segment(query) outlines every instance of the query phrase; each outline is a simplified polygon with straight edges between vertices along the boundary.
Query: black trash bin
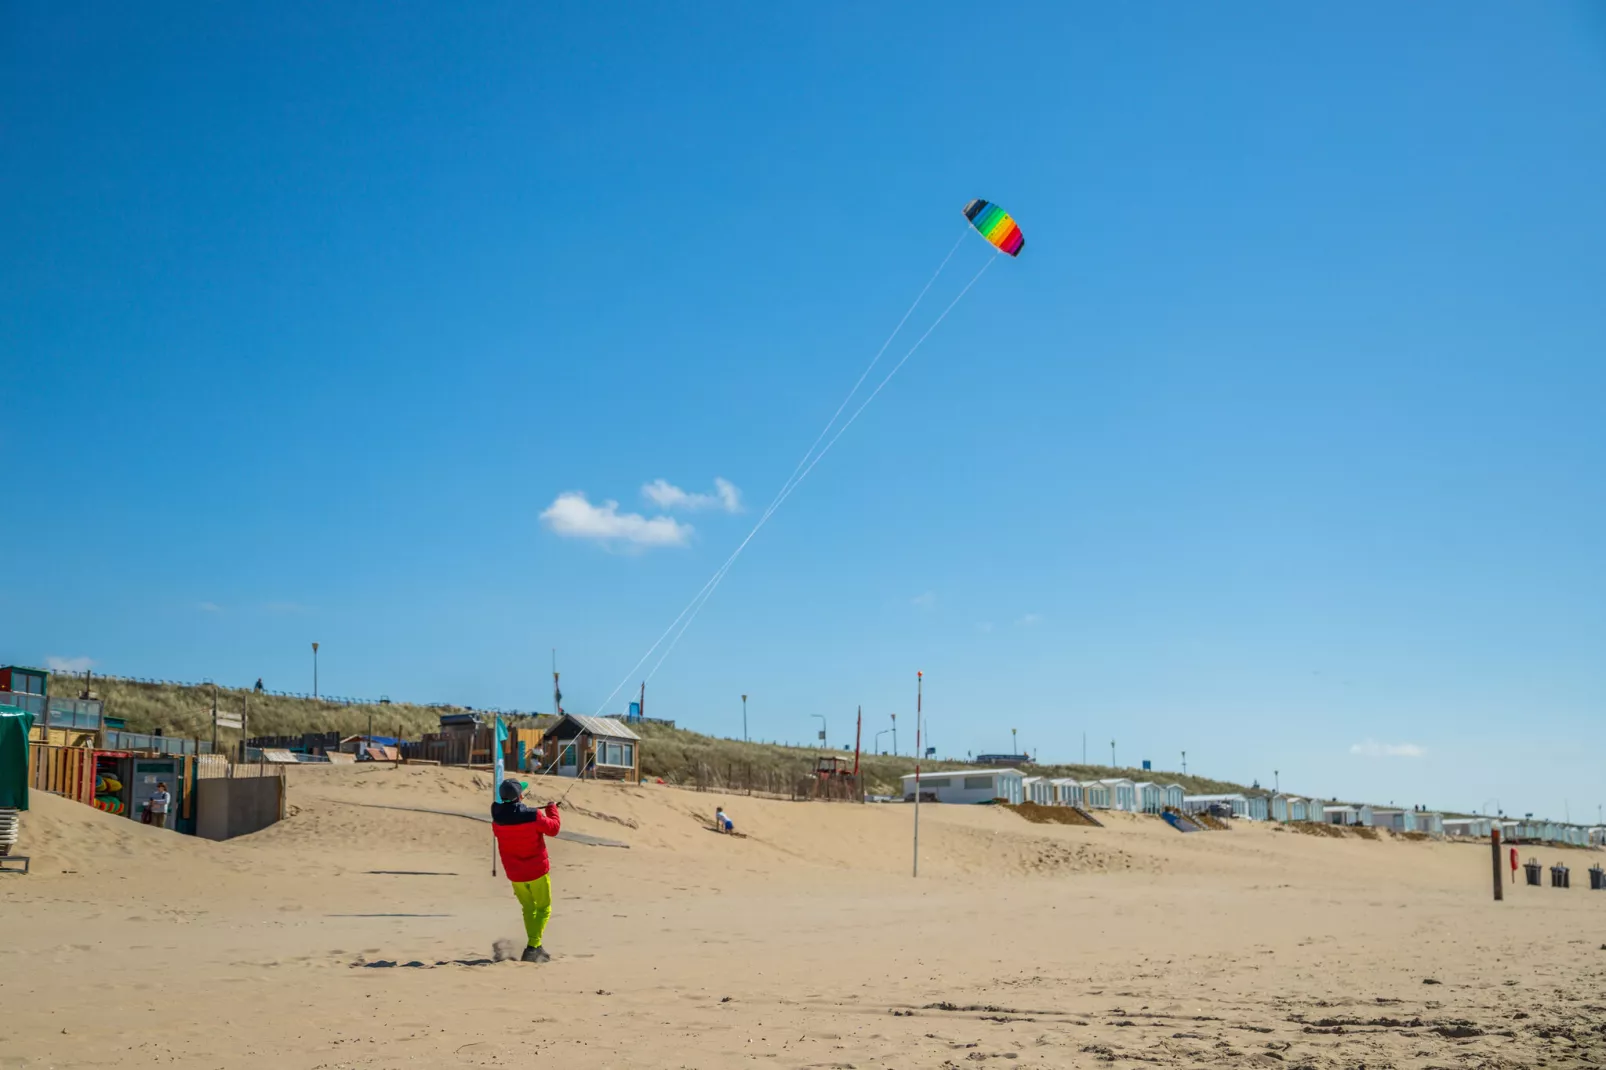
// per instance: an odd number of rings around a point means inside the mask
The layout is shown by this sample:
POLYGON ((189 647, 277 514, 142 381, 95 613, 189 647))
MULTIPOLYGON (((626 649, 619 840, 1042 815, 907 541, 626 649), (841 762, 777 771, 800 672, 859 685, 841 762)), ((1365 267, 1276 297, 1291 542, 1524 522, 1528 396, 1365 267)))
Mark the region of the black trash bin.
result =
POLYGON ((1606 871, 1601 866, 1597 865, 1589 869, 1590 885, 1591 890, 1606 890, 1606 871))
POLYGON ((1542 865, 1536 860, 1531 859, 1524 864, 1526 883, 1531 886, 1542 886, 1542 865))
POLYGON ((1567 866, 1558 864, 1551 867, 1551 886, 1555 888, 1566 888, 1570 887, 1569 876, 1569 870, 1567 866))

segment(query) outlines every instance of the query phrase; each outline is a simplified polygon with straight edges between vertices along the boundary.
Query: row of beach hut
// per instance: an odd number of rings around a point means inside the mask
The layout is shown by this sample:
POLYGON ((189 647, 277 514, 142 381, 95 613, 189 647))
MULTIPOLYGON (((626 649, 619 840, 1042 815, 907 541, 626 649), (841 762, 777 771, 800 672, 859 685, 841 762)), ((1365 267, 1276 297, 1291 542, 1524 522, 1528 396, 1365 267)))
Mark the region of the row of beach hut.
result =
MULTIPOLYGON (((1156 814, 1164 811, 1229 813, 1234 817, 1253 821, 1310 822, 1386 829, 1398 833, 1421 833, 1437 837, 1484 839, 1499 825, 1503 839, 1585 846, 1606 846, 1606 826, 1591 827, 1536 820, 1518 821, 1484 817, 1446 817, 1439 812, 1314 799, 1281 792, 1262 793, 1187 794, 1182 785, 1117 778, 1082 780, 1027 775, 1014 768, 983 768, 926 774, 919 779, 921 796, 945 803, 1007 802, 1156 814)), ((914 775, 902 777, 904 801, 914 801, 914 775)))

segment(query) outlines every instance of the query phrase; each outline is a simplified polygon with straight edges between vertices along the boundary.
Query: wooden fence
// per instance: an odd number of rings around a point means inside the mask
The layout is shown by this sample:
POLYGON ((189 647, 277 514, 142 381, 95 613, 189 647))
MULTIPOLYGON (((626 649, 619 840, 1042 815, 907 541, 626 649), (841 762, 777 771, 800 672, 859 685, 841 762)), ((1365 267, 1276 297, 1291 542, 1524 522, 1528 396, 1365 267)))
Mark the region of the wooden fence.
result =
POLYGON ((28 749, 28 781, 31 788, 64 796, 85 804, 93 804, 96 777, 94 752, 88 748, 35 745, 28 749))
POLYGON ((849 775, 819 777, 794 769, 755 768, 751 763, 699 763, 693 768, 694 778, 690 783, 699 791, 716 791, 782 799, 863 802, 863 791, 860 779, 849 775))

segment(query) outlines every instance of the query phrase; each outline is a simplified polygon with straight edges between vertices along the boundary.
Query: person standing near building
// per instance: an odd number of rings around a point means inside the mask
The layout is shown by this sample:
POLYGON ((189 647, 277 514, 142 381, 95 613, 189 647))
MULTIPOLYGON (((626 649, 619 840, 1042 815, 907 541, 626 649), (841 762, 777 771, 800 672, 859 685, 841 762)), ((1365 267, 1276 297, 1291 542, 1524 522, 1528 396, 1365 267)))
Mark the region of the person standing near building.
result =
POLYGON ((549 858, 545 838, 559 834, 561 822, 556 801, 538 809, 527 808, 521 801, 526 783, 508 777, 498 787, 498 801, 492 805, 493 830, 505 873, 521 906, 528 943, 520 961, 540 963, 550 961, 550 956, 543 946, 544 931, 551 915, 552 901, 549 858))
POLYGON ((165 829, 168 825, 168 814, 171 808, 171 796, 165 782, 158 782, 156 792, 151 796, 150 804, 151 823, 165 829))

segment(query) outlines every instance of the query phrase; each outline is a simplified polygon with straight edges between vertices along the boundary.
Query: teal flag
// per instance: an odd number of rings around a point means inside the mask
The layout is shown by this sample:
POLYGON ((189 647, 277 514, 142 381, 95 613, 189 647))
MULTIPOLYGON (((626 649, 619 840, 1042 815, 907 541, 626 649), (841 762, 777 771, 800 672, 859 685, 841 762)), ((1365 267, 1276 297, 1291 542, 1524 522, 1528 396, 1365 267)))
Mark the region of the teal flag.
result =
POLYGON ((505 745, 508 738, 508 730, 500 715, 495 715, 495 741, 493 799, 497 798, 500 784, 504 777, 504 764, 505 745))
POLYGON ((29 735, 34 719, 30 712, 16 707, 0 706, 0 809, 28 810, 28 757, 29 735))

